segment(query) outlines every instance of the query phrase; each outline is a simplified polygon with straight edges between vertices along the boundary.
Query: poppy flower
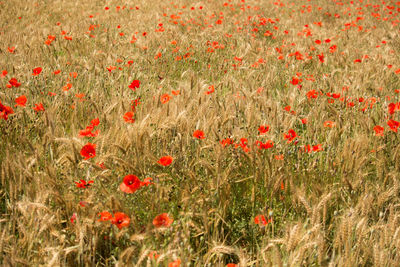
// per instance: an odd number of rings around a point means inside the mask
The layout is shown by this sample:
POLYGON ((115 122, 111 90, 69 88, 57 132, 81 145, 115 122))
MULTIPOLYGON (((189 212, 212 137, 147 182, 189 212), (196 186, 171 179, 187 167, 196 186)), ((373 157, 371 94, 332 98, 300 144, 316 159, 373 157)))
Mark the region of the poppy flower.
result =
POLYGON ((123 117, 124 121, 128 123, 134 123, 135 121, 134 117, 133 119, 134 115, 134 112, 130 111, 131 112, 126 112, 123 117))
POLYGON ((387 123, 387 124, 391 129, 392 131, 397 132, 397 128, 400 126, 400 122, 393 120, 389 120, 387 123))
POLYGON ((0 118, 4 118, 2 119, 7 120, 9 114, 13 114, 14 113, 12 108, 8 106, 2 105, 0 101, 0 118))
POLYGON ((206 96, 207 95, 211 94, 215 92, 215 89, 213 85, 212 85, 208 87, 208 91, 205 92, 206 96))
POLYGON ((312 148, 312 151, 316 152, 321 151, 323 150, 322 145, 323 144, 318 144, 316 146, 315 144, 312 148))
POLYGON ((81 179, 80 182, 75 182, 75 183, 78 189, 79 188, 86 188, 90 187, 91 184, 95 182, 92 180, 91 180, 87 182, 85 180, 81 179))
POLYGON ((173 159, 171 156, 163 156, 165 157, 161 157, 158 162, 159 164, 164 166, 168 166, 172 163, 173 159))
POLYGON ((169 217, 167 213, 163 213, 158 215, 153 219, 153 225, 157 228, 164 227, 168 227, 173 223, 173 219, 169 217))
POLYGON ((267 125, 261 125, 260 127, 259 125, 258 132, 259 130, 259 135, 261 135, 266 134, 269 130, 270 127, 267 125))
POLYGON ((82 207, 86 207, 89 203, 85 201, 79 201, 79 205, 82 207))
POLYGON ((264 215, 257 215, 254 219, 254 223, 260 225, 260 226, 264 226, 268 224, 268 222, 265 217, 264 215))
POLYGON ((0 77, 3 78, 8 74, 7 70, 3 70, 0 74, 0 77))
POLYGON ((104 211, 98 214, 99 217, 100 215, 100 219, 97 220, 99 221, 107 221, 112 220, 113 217, 112 214, 106 211, 104 211))
POLYGON ((140 81, 138 80, 133 80, 131 84, 130 83, 129 88, 133 90, 134 92, 135 90, 135 89, 140 87, 140 81))
POLYGON ((164 104, 168 102, 171 98, 169 94, 163 94, 160 99, 161 103, 164 104))
POLYGON ((148 177, 144 179, 142 183, 141 181, 141 186, 147 186, 155 183, 152 182, 153 178, 149 177, 148 177))
POLYGON ((178 259, 174 261, 169 263, 168 266, 169 267, 179 267, 181 263, 181 261, 182 260, 178 259))
POLYGON ((324 127, 332 128, 336 125, 335 122, 331 121, 326 121, 323 123, 324 127))
POLYGON ((258 145, 259 149, 268 149, 273 147, 274 146, 274 142, 273 144, 272 140, 270 140, 266 141, 265 143, 263 143, 260 141, 258 141, 254 142, 258 145))
POLYGON ((77 214, 75 213, 74 212, 70 219, 70 221, 73 225, 75 223, 77 218, 77 214))
POLYGON ((114 215, 114 216, 111 221, 111 223, 115 225, 120 229, 124 227, 128 227, 130 223, 130 218, 124 213, 120 212, 116 212, 114 215))
POLYGON ((224 147, 228 145, 230 145, 234 143, 232 139, 228 138, 222 140, 221 139, 220 144, 224 147))
POLYGON ((390 115, 393 115, 395 112, 400 110, 400 102, 398 103, 390 103, 388 106, 388 111, 390 115))
POLYGON ((151 251, 150 253, 149 251, 148 258, 152 259, 157 260, 157 259, 160 255, 155 251, 151 251))
POLYGON ((195 130, 193 134, 193 138, 194 137, 198 139, 205 139, 205 135, 203 131, 199 130, 195 130))
POLYGON ((15 99, 16 104, 15 107, 19 106, 24 107, 26 106, 27 98, 25 95, 23 95, 19 96, 19 97, 15 99))
POLYGON ((122 191, 129 194, 133 193, 141 187, 142 183, 139 178, 135 175, 127 175, 123 178, 123 182, 120 185, 119 187, 121 191, 122 191))
POLYGON ((140 99, 140 97, 134 100, 132 100, 132 105, 131 103, 132 107, 131 105, 132 112, 135 112, 137 106, 139 106, 141 104, 140 99))
POLYGON ((13 87, 18 87, 22 84, 18 82, 16 78, 12 78, 9 80, 9 84, 13 87))
POLYGON ((45 111, 44 107, 42 103, 37 103, 39 104, 35 104, 35 107, 34 105, 33 110, 35 110, 37 112, 41 111, 45 111))
POLYGON ((39 75, 41 73, 42 69, 41 67, 36 67, 38 68, 34 68, 33 71, 32 75, 35 76, 39 75))
POLYGON ((228 267, 237 267, 240 266, 234 263, 229 263, 225 266, 228 267))
POLYGON ((293 76, 292 81, 289 82, 293 85, 298 85, 300 81, 298 78, 294 77, 293 76))
POLYGON ((375 136, 384 136, 384 128, 381 126, 378 125, 373 128, 373 129, 375 132, 375 136))
POLYGON ((92 120, 91 121, 91 125, 96 126, 98 126, 100 122, 99 119, 100 118, 96 118, 92 120))
POLYGON ((287 139, 288 140, 288 144, 289 143, 294 140, 297 136, 296 132, 292 129, 289 129, 288 133, 286 134, 284 134, 284 139, 287 139))
POLYGON ((84 157, 84 160, 87 160, 96 156, 96 149, 95 151, 96 145, 94 144, 88 143, 84 146, 83 146, 80 152, 81 156, 84 157))
POLYGON ((86 129, 82 130, 80 130, 79 135, 81 137, 94 137, 98 136, 99 132, 98 130, 97 130, 93 132, 93 130, 94 126, 92 125, 88 126, 87 125, 86 129))
POLYGON ((172 94, 176 96, 179 95, 180 95, 180 90, 172 90, 172 94))

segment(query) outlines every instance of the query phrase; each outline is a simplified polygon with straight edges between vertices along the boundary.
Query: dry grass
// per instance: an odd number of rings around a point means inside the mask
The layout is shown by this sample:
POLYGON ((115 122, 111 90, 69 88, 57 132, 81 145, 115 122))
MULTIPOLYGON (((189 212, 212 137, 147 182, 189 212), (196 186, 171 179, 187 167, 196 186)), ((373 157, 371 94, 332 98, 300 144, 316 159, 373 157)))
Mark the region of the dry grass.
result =
POLYGON ((387 126, 388 119, 399 120, 398 110, 390 116, 388 106, 399 101, 400 73, 399 1, 362 1, 272 1, 177 1, 173 2, 141 1, 0 1, 0 71, 7 70, 8 74, 0 79, 0 102, 14 110, 7 120, 0 119, 0 264, 7 266, 165 266, 179 258, 182 266, 225 266, 228 262, 242 266, 400 266, 400 194, 399 135, 387 126), (136 174, 141 180, 152 176, 154 184, 140 189, 131 195, 120 191, 119 186, 127 174, 136 174), (108 222, 99 222, 98 212, 125 212, 130 218, 130 226, 120 229, 108 222), (155 216, 166 212, 175 220, 169 228, 155 228, 152 222, 155 216), (95 137, 78 137, 93 118, 99 118, 99 135, 95 137), (96 157, 85 161, 80 154, 81 148, 88 142, 96 144, 96 157), (134 124, 125 122, 122 116, 131 109, 131 102, 139 97, 142 103, 136 107, 134 124), (220 141, 229 137, 238 145, 242 137, 248 139, 248 146, 232 145, 222 146, 220 141), (174 157, 173 163, 165 168, 156 163, 165 154, 174 157), (255 225, 254 220, 258 214, 273 220, 265 226, 255 225), (89 189, 77 188, 75 183, 81 179, 95 181, 89 189), (28 98, 26 107, 14 107, 15 99, 23 94, 28 98), (273 140, 273 148, 258 149, 257 141, 273 140), (324 150, 306 153, 303 146, 321 144, 324 150), (290 128, 299 136, 290 143, 283 138, 290 128), (6 88, 11 77, 22 83, 20 87, 6 88), (204 130, 205 139, 195 139, 192 135, 195 130, 204 130), (258 135, 259 125, 269 125, 270 129, 265 135, 258 135), (140 87, 133 91, 128 87, 134 78, 140 81, 140 87), (375 136, 375 125, 384 126, 384 136, 375 136), (166 92, 172 97, 168 103, 162 104, 159 98, 166 92), (43 103, 45 110, 36 112, 32 109, 36 103, 43 103), (155 250, 160 257, 152 260, 147 255, 155 250), (56 38, 50 45, 44 44, 50 34, 56 38), (34 77, 32 70, 38 66, 44 70, 34 77), (316 90, 317 99, 308 97, 310 90, 316 90), (294 76, 301 80, 299 86, 291 83, 294 76), (69 82, 73 86, 67 91, 62 90, 69 82), (206 94, 213 84, 215 93, 206 94), (173 95, 171 90, 180 90, 180 95, 173 95), (73 224, 70 220, 74 213, 77 217, 73 224), (85 94, 82 101, 75 94, 85 94), (329 98, 328 93, 341 95, 329 98), (323 52, 324 63, 318 59, 323 52), (15 46, 13 54, 7 50, 15 46))

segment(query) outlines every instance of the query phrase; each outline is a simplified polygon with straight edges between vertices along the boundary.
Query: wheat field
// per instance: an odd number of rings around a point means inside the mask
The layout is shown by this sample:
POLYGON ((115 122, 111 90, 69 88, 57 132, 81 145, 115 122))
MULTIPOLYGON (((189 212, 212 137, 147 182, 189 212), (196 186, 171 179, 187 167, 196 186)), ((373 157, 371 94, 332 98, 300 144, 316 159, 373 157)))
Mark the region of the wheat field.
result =
POLYGON ((400 2, 395 0, 320 0, 254 0, 154 1, 0 0, 0 265, 5 266, 322 266, 400 266, 400 150, 398 129, 400 125, 400 2))

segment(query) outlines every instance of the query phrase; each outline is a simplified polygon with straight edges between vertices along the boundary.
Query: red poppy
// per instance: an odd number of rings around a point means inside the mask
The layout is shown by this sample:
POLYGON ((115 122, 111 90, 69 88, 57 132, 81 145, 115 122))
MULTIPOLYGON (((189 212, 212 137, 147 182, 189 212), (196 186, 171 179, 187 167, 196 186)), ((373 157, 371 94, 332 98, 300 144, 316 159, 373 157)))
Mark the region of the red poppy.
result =
POLYGON ((133 80, 131 84, 130 83, 129 88, 135 91, 135 89, 140 87, 140 81, 138 80, 133 80))
POLYGON ((2 105, 0 101, 0 118, 4 118, 2 119, 7 120, 9 114, 13 114, 14 113, 12 108, 8 106, 2 105))
POLYGON ((306 94, 308 99, 312 98, 314 99, 318 97, 318 92, 314 89, 312 90, 311 90, 306 94))
POLYGON ((267 125, 261 125, 260 127, 259 125, 258 132, 259 130, 259 135, 261 135, 266 134, 269 130, 270 127, 267 125))
POLYGON ((373 129, 375 132, 375 136, 384 136, 384 128, 381 126, 378 125, 373 128, 373 129))
POLYGON ((89 125, 91 126, 87 126, 86 129, 82 130, 80 130, 79 135, 81 137, 94 137, 98 136, 99 132, 98 130, 97 130, 93 132, 92 133, 93 129, 93 125, 89 125))
POLYGON ((121 191, 122 191, 129 194, 133 193, 141 187, 142 183, 139 178, 135 175, 127 175, 123 178, 123 182, 120 185, 119 187, 121 191))
POLYGON ((76 97, 81 100, 78 101, 82 102, 85 101, 84 96, 85 98, 85 94, 83 93, 77 93, 79 94, 75 94, 75 98, 76 97))
POLYGON ((79 201, 79 205, 82 207, 86 207, 89 203, 85 201, 79 201))
POLYGON ((16 78, 12 78, 9 80, 9 84, 13 87, 18 87, 22 84, 18 82, 16 78))
POLYGON ((172 90, 172 94, 176 96, 179 95, 180 95, 180 90, 172 90))
POLYGON ((161 157, 158 162, 159 164, 164 166, 168 166, 172 163, 173 159, 171 156, 163 156, 165 157, 161 157))
POLYGON ((0 77, 3 78, 8 74, 7 70, 3 70, 0 74, 0 77))
POLYGON ((220 144, 224 147, 228 145, 230 145, 234 143, 232 139, 228 138, 222 140, 221 139, 220 144))
POLYGON ((182 260, 178 259, 174 261, 169 263, 168 266, 169 267, 179 267, 181 263, 181 261, 182 260))
POLYGON ((160 99, 161 103, 164 104, 168 102, 171 98, 169 94, 163 94, 160 99))
POLYGON ((289 129, 288 133, 286 134, 284 134, 284 139, 287 139, 288 140, 288 144, 289 143, 294 140, 297 136, 296 132, 292 129, 289 129))
POLYGON ((212 85, 208 87, 208 91, 205 92, 206 96, 207 95, 214 93, 215 91, 214 85, 212 85))
POLYGON ((52 73, 55 75, 56 75, 60 73, 61 71, 62 70, 57 70, 52 73))
POLYGON ((132 100, 132 105, 131 103, 132 107, 131 105, 132 112, 135 112, 137 106, 139 106, 141 104, 140 99, 140 97, 136 98, 138 99, 132 100))
POLYGON ((205 135, 203 131, 199 130, 195 130, 193 134, 193 138, 194 137, 198 139, 205 139, 205 135))
POLYGON ((294 85, 298 85, 300 81, 298 78, 294 77, 293 76, 292 81, 289 82, 294 85))
POLYGON ((387 123, 387 124, 391 129, 392 131, 397 132, 397 128, 400 126, 400 122, 393 120, 389 120, 387 123))
POLYGON ((134 112, 130 111, 130 112, 125 113, 123 117, 124 121, 128 123, 134 123, 135 121, 134 117, 133 119, 134 116, 134 112))
POLYGON ((312 151, 316 152, 321 151, 323 150, 322 145, 323 144, 318 144, 316 146, 315 144, 312 148, 312 151))
POLYGON ((74 212, 70 219, 70 221, 73 225, 75 223, 77 218, 77 214, 75 213, 74 212))
POLYGON ((84 157, 84 160, 89 160, 87 159, 94 158, 96 155, 96 149, 95 151, 96 145, 94 144, 88 143, 84 146, 83 146, 80 152, 81 156, 84 157))
POLYGON ((147 186, 155 183, 152 182, 153 178, 149 177, 146 177, 148 178, 145 178, 141 184, 141 186, 147 186))
POLYGON ((254 223, 260 225, 260 226, 264 226, 268 224, 268 222, 265 217, 264 215, 257 215, 254 220, 254 223))
POLYGON ((25 95, 23 95, 19 96, 19 97, 15 99, 16 104, 15 107, 19 106, 24 107, 26 106, 27 98, 25 95))
POLYGON ((104 211, 98 214, 99 217, 100 215, 100 219, 97 220, 99 221, 107 221, 112 220, 113 217, 112 214, 106 211, 104 211))
POLYGON ((259 149, 268 149, 273 147, 274 146, 274 142, 273 144, 272 140, 270 140, 266 141, 265 143, 263 143, 260 141, 258 141, 254 142, 258 145, 259 149))
POLYGON ((41 67, 36 67, 38 68, 34 68, 33 71, 32 75, 35 76, 39 75, 41 73, 42 69, 41 67))
POLYGON ((336 125, 335 122, 331 121, 326 121, 323 123, 324 127, 326 127, 331 128, 335 126, 336 125))
POLYGON ((392 115, 396 112, 394 111, 399 111, 400 109, 400 102, 396 103, 390 103, 388 106, 388 111, 390 115, 392 115))
POLYGON ((169 217, 167 213, 163 213, 161 214, 156 216, 153 220, 153 225, 157 228, 164 227, 168 227, 173 223, 173 219, 169 217))
POLYGON ((39 104, 35 104, 35 107, 34 105, 33 110, 35 110, 37 112, 41 111, 45 111, 44 107, 42 103, 37 103, 39 104))
POLYGON ((130 223, 130 218, 124 213, 120 212, 116 212, 114 215, 114 217, 111 221, 111 223, 115 225, 120 229, 124 227, 128 227, 130 223))
POLYGON ((234 263, 229 263, 225 266, 228 267, 237 267, 240 266, 234 263))
POLYGON ((160 256, 156 251, 151 251, 150 253, 149 251, 148 258, 153 259, 157 260, 156 259, 160 256))
POLYGON ((98 126, 100 122, 99 123, 99 118, 94 118, 96 119, 91 120, 91 125, 96 126, 98 126))
POLYGON ((75 183, 78 189, 79 188, 86 188, 90 187, 91 184, 95 182, 92 180, 91 180, 87 182, 85 180, 81 179, 80 182, 75 182, 75 183))

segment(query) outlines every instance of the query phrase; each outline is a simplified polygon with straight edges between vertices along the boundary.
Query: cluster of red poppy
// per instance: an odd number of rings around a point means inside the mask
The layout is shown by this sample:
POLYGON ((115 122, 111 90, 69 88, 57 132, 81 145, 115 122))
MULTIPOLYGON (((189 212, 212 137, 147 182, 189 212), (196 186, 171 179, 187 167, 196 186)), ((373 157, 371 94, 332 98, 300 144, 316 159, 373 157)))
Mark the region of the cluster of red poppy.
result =
POLYGON ((83 188, 85 189, 91 186, 92 183, 93 185, 94 181, 92 180, 87 181, 82 179, 78 182, 75 182, 75 183, 78 189, 79 188, 83 188))
MULTIPOLYGON (((107 221, 111 221, 111 223, 115 225, 120 229, 124 227, 128 227, 130 223, 130 217, 126 214, 122 212, 116 212, 113 216, 110 212, 106 211, 102 211, 97 215, 101 217, 97 220, 103 222, 107 221)), ((156 228, 169 227, 171 226, 174 220, 166 213, 164 213, 157 215, 153 220, 153 224, 156 228)))
POLYGON ((1 100, 0 103, 0 118, 3 118, 4 120, 8 120, 8 115, 12 114, 14 113, 13 109, 9 106, 6 106, 1 103, 1 100))
POLYGON ((79 135, 81 137, 94 137, 98 136, 99 132, 99 130, 97 130, 94 132, 93 133, 94 127, 95 127, 99 125, 99 123, 100 123, 98 118, 96 118, 91 121, 89 126, 87 126, 84 130, 80 130, 79 135))
POLYGON ((272 218, 270 218, 267 220, 264 215, 260 214, 262 215, 257 215, 254 219, 254 223, 259 225, 260 226, 265 226, 269 223, 272 223, 272 218))
POLYGON ((99 213, 100 219, 97 220, 102 222, 107 221, 109 221, 120 229, 125 228, 123 227, 128 227, 130 223, 130 217, 126 214, 122 212, 117 212, 113 215, 110 213, 106 211, 102 211, 104 212, 99 213))
POLYGON ((123 178, 123 182, 119 185, 121 186, 119 187, 121 191, 129 194, 133 193, 143 186, 147 186, 154 183, 152 183, 152 178, 150 177, 146 178, 142 181, 135 175, 127 175, 123 178))

